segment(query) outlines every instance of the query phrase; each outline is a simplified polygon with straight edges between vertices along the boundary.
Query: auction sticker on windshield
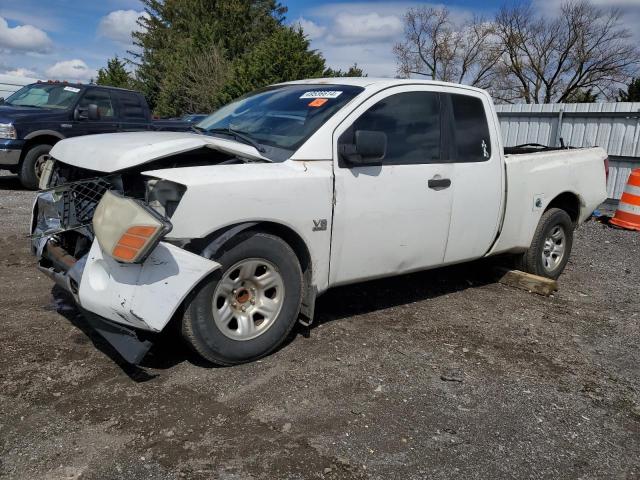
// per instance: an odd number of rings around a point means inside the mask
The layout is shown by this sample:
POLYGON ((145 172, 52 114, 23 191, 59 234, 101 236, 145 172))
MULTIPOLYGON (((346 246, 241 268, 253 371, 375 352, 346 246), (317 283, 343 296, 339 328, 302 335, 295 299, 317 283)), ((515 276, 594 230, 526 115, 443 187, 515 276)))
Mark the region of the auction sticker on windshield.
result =
POLYGON ((321 98, 332 99, 336 98, 342 94, 342 91, 308 91, 303 94, 299 99, 310 99, 321 98))
POLYGON ((307 105, 310 107, 319 107, 325 104, 328 100, 329 99, 323 98, 317 98, 313 100, 307 105))
POLYGON ((66 87, 65 85, 64 90, 67 91, 71 92, 76 93, 80 92, 80 89, 78 88, 67 86, 66 87))

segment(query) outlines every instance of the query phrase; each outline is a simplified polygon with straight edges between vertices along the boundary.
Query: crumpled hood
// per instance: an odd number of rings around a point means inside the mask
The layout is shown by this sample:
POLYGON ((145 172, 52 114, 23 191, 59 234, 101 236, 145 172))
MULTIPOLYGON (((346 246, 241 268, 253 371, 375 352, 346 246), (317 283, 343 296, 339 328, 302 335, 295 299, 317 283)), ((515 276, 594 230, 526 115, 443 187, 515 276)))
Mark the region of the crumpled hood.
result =
POLYGON ((269 160, 261 155, 254 147, 226 139, 193 133, 185 132, 128 132, 108 134, 91 135, 62 140, 55 145, 49 154, 54 158, 64 163, 81 168, 108 173, 114 172, 145 164, 155 160, 205 147, 254 160, 269 160))

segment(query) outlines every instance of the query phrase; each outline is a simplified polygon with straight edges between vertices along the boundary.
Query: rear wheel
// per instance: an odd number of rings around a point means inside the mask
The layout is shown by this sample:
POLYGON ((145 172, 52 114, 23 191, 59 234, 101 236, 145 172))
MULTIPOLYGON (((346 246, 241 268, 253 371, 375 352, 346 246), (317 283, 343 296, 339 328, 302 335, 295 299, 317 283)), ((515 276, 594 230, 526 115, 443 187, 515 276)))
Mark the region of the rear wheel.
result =
POLYGON ((530 247, 519 259, 519 268, 530 273, 548 278, 557 279, 566 267, 572 247, 573 239, 574 225, 568 214, 563 209, 551 208, 542 215, 536 230, 530 247))
POLYGON ((40 177, 45 163, 52 146, 47 144, 40 144, 32 147, 27 151, 25 155, 18 173, 21 184, 26 188, 33 190, 38 189, 40 177))
POLYGON ((301 304, 303 284, 302 272, 297 257, 289 245, 280 238, 265 233, 245 232, 234 239, 232 246, 224 247, 214 260, 221 264, 221 268, 202 286, 188 304, 182 323, 183 336, 193 349, 208 361, 223 365, 232 365, 252 361, 269 354, 284 341, 296 322, 301 304))

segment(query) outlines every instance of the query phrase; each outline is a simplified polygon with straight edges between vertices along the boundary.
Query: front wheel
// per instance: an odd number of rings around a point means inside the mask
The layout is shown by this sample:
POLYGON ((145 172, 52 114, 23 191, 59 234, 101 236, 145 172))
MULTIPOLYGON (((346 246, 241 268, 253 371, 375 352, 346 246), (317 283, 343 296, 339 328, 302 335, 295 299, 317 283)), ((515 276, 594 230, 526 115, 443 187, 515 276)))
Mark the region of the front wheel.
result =
POLYGON ((44 165, 53 146, 46 144, 40 144, 32 147, 26 152, 19 171, 19 179, 24 188, 34 190, 38 189, 40 179, 44 165))
POLYGON ((542 215, 536 230, 530 247, 519 259, 519 268, 529 273, 553 279, 557 279, 566 267, 572 247, 573 241, 574 224, 568 214, 563 210, 556 208, 551 208, 542 215))
POLYGON ((269 234, 256 232, 246 232, 239 235, 220 251, 214 260, 221 264, 221 268, 200 288, 188 304, 182 323, 183 336, 193 349, 207 360, 220 365, 233 365, 256 360, 270 353, 284 341, 296 322, 301 304, 303 285, 303 278, 299 261, 290 246, 280 238, 269 234))

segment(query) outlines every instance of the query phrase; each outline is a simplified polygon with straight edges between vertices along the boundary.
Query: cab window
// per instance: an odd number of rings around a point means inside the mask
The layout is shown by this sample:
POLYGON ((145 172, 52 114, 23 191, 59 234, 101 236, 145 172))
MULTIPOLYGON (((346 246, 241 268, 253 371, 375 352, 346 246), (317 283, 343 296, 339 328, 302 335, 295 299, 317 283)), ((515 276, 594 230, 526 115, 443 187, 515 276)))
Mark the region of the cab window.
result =
POLYGON ((80 101, 78 106, 82 109, 87 108, 91 104, 96 104, 100 115, 100 119, 111 118, 115 116, 115 115, 109 91, 92 89, 87 91, 80 101))
POLYGON ((480 162, 488 160, 491 155, 491 146, 489 129, 486 112, 481 98, 460 94, 447 94, 450 104, 451 160, 457 163, 474 162, 480 162))
MULTIPOLYGON (((384 165, 403 164, 418 164, 439 163, 441 159, 441 124, 439 95, 434 92, 408 92, 395 94, 385 98, 374 105, 355 121, 352 127, 346 132, 347 136, 354 135, 357 130, 377 131, 384 132, 387 137, 387 151, 383 161, 384 165)), ((350 141, 346 137, 340 141, 350 141)))
POLYGON ((116 94, 119 100, 121 111, 121 116, 123 120, 132 121, 146 121, 146 110, 139 96, 133 93, 124 91, 118 91, 116 94))

